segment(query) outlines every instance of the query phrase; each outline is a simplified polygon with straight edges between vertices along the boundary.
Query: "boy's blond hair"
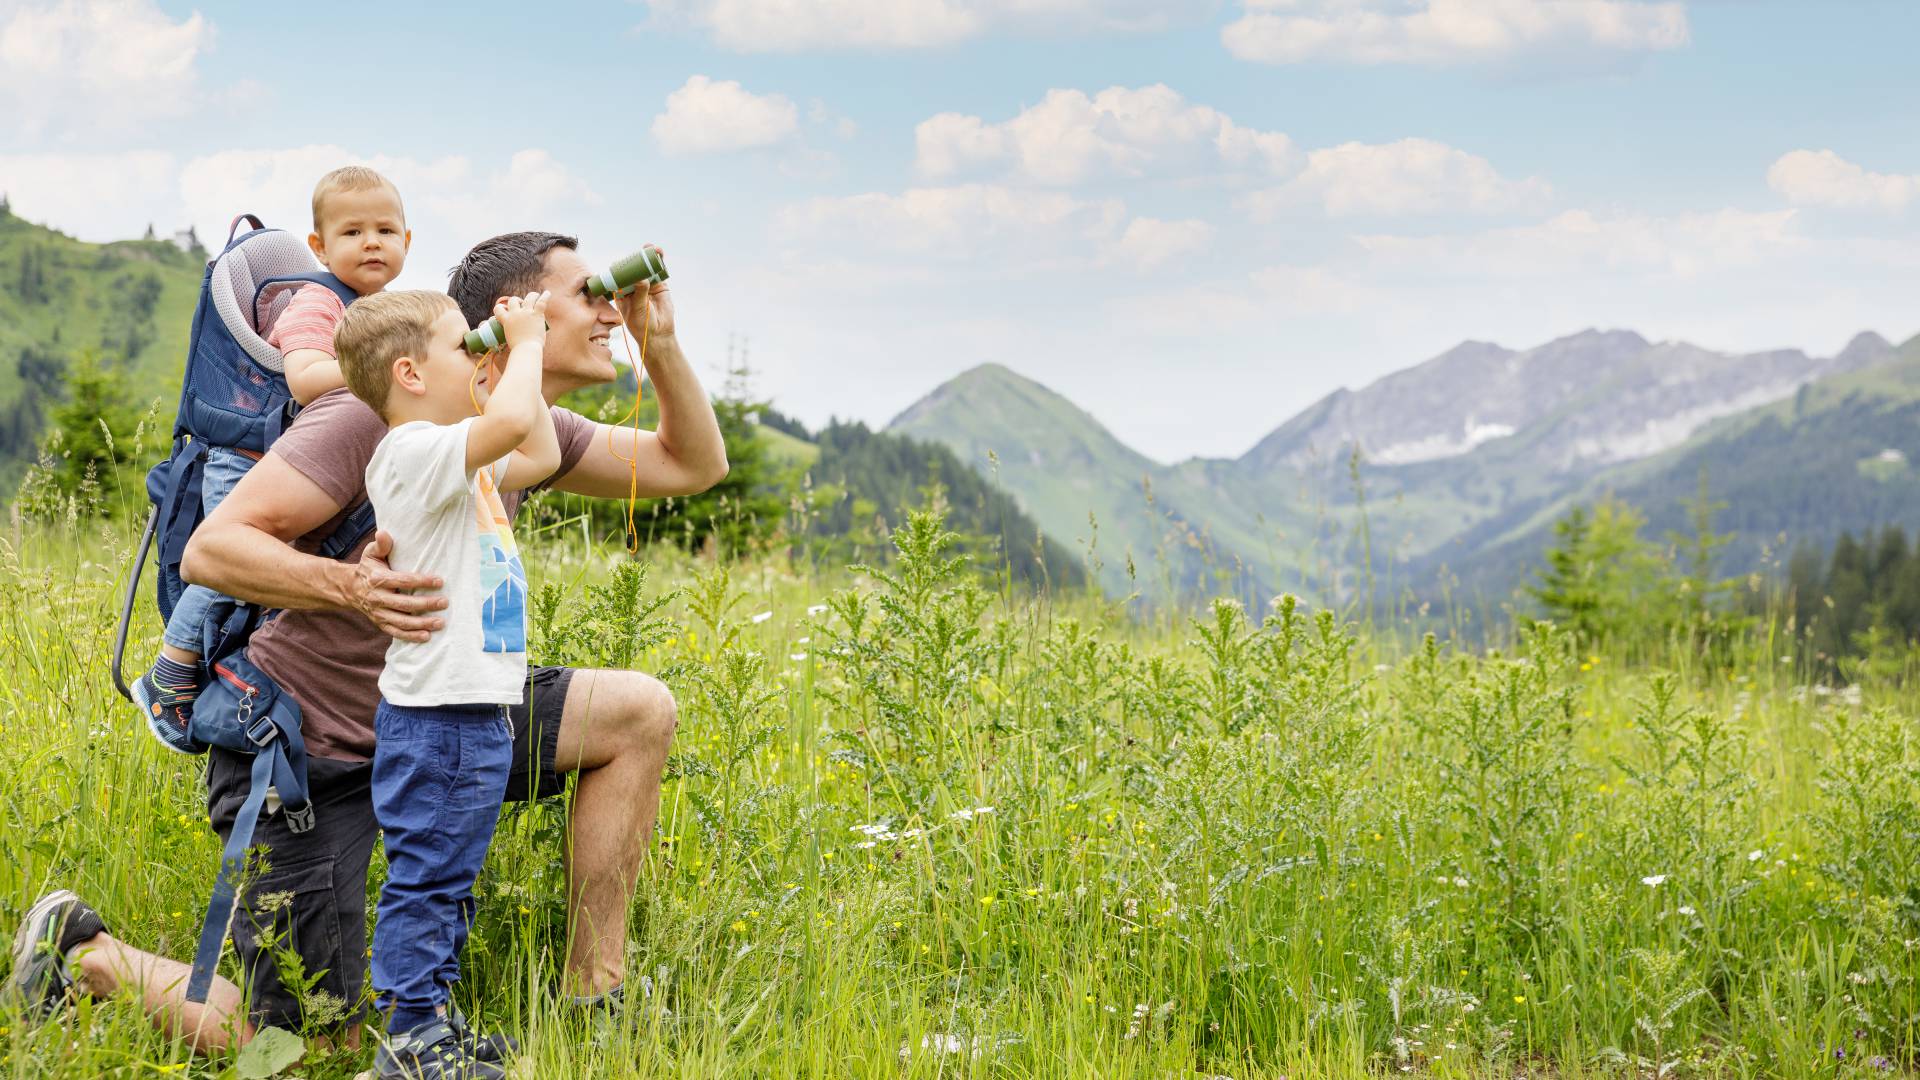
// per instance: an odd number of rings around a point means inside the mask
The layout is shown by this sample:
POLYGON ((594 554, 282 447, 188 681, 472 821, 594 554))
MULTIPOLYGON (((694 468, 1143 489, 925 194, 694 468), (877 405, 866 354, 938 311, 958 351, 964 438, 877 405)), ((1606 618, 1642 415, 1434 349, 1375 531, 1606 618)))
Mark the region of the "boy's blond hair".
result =
POLYGON ((397 188, 392 182, 372 168, 358 165, 350 165, 334 169, 320 178, 313 191, 312 200, 313 231, 318 234, 323 232, 323 207, 326 199, 335 194, 384 187, 392 191, 397 203, 402 203, 401 210, 404 219, 404 206, 397 188))
POLYGON ((424 358, 433 322, 444 312, 459 310, 449 295, 427 290, 381 291, 361 298, 348 307, 336 330, 335 345, 339 365, 349 390, 384 418, 392 381, 392 363, 401 356, 424 358))

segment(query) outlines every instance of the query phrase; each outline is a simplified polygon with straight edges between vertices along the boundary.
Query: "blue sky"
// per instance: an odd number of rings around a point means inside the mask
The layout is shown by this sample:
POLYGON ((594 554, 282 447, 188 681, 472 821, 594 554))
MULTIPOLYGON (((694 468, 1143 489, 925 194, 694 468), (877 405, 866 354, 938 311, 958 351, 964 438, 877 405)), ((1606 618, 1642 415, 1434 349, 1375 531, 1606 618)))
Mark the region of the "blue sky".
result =
POLYGON ((760 392, 812 424, 835 414, 881 424, 942 380, 985 360, 1002 362, 1063 392, 1149 456, 1236 455, 1312 400, 1428 358, 1467 337, 1521 348, 1596 324, 1733 351, 1794 346, 1829 353, 1868 327, 1899 341, 1920 329, 1920 130, 1910 120, 1920 89, 1911 54, 1920 6, 1888 0, 658 0, 624 5, 464 5, 457 18, 428 5, 341 3, 313 7, 157 0, 0 0, 0 183, 22 215, 92 240, 193 223, 207 236, 242 208, 304 231, 307 194, 320 171, 356 159, 386 169, 400 185, 417 235, 403 285, 437 287, 458 252, 490 233, 537 226, 576 231, 595 260, 651 240, 669 250, 686 345, 716 386, 730 336, 746 339, 760 392))

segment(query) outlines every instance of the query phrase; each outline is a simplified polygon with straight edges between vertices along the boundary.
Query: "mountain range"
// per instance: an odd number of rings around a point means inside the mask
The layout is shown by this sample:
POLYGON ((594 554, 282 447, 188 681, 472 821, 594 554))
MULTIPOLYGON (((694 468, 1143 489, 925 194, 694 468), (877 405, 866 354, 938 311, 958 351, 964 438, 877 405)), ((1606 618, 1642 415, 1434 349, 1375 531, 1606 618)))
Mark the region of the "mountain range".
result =
POLYGON ((1920 522, 1920 479, 1908 465, 1920 444, 1920 337, 1896 347, 1874 332, 1861 333, 1833 357, 1786 349, 1733 355, 1682 342, 1652 342, 1629 330, 1586 330, 1523 351, 1474 340, 1356 390, 1340 389, 1283 422, 1241 457, 1159 464, 1133 451, 1066 398, 1000 365, 983 365, 953 378, 901 413, 886 429, 942 444, 1007 488, 1052 537, 1090 549, 1106 587, 1157 594, 1232 589, 1255 601, 1285 589, 1353 598, 1363 587, 1434 598, 1448 582, 1492 598, 1510 593, 1547 546, 1552 523, 1572 505, 1613 494, 1641 509, 1652 537, 1684 528, 1684 500, 1697 491, 1702 471, 1735 541, 1723 555, 1723 574, 1758 569, 1796 543, 1825 547, 1843 530, 1920 522))
MULTIPOLYGON (((1785 349, 1736 355, 1620 330, 1584 330, 1526 350, 1473 340, 1360 388, 1338 390, 1277 425, 1242 456, 1161 464, 1135 451, 1065 397, 999 363, 979 366, 942 384, 894 418, 884 431, 944 447, 1013 500, 1061 550, 1044 561, 1079 556, 1109 592, 1167 597, 1231 591, 1255 604, 1284 589, 1322 597, 1437 597, 1449 587, 1492 601, 1508 596, 1539 559, 1555 521, 1573 505, 1615 495, 1642 510, 1651 537, 1686 530, 1684 502, 1705 477, 1733 543, 1722 553, 1723 575, 1767 568, 1799 544, 1825 549, 1841 531, 1920 523, 1920 343, 1860 333, 1832 357, 1785 349)), ((92 245, 19 219, 0 205, 0 491, 9 491, 40 439, 73 357, 89 354, 164 426, 205 254, 155 239, 92 245)), ((811 462, 821 447, 795 444, 811 462)))

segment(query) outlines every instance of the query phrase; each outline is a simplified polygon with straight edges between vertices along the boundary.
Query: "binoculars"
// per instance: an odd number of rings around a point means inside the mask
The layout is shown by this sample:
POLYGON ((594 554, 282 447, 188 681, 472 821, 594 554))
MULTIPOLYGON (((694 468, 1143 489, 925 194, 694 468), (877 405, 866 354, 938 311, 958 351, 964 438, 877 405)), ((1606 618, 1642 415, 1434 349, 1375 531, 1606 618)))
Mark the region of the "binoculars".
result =
POLYGON ((506 347, 507 343, 503 325, 499 317, 491 317, 479 327, 466 333, 463 340, 465 349, 470 353, 477 355, 483 355, 494 350, 506 347))
POLYGON ((668 276, 663 254, 654 245, 646 245, 641 250, 614 263, 610 269, 589 277, 587 287, 590 295, 596 298, 607 296, 623 296, 642 284, 650 286, 667 280, 668 276))
POLYGON ((463 339, 465 350, 476 355, 483 355, 494 350, 504 348, 508 345, 501 320, 497 317, 491 317, 479 327, 466 333, 463 339))
MULTIPOLYGON (((651 285, 666 281, 669 277, 661 251, 653 245, 646 245, 639 251, 616 262, 607 270, 589 277, 587 284, 588 292, 595 298, 606 296, 619 297, 642 285, 651 285)), ((503 324, 495 316, 464 336, 464 346, 468 352, 479 355, 507 347, 503 324)))

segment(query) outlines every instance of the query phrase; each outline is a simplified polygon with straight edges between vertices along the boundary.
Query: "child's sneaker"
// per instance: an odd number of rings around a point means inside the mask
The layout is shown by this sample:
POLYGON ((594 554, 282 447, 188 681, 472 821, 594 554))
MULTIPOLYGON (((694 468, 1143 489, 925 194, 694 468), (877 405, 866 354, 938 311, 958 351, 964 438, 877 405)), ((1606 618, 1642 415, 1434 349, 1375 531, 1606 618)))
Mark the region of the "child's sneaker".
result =
POLYGON ((67 962, 68 952, 106 930, 100 916, 75 894, 62 888, 43 895, 29 910, 17 930, 13 943, 10 991, 23 1010, 37 1017, 46 1017, 66 1000, 73 981, 67 962))
POLYGON ((188 727, 200 688, 191 682, 184 686, 168 685, 159 682, 157 668, 144 674, 129 687, 132 698, 141 711, 150 731, 168 749, 184 754, 196 754, 196 748, 188 733, 188 727))
POLYGON ((478 1061, 485 1063, 504 1063, 518 1053, 518 1043, 509 1036, 502 1033, 480 1034, 469 1027, 464 1016, 456 1005, 449 1004, 446 1019, 470 1054, 478 1061))
POLYGON ((445 1018, 398 1035, 393 1035, 382 1041, 376 1053, 373 1074, 374 1080, 502 1080, 507 1074, 503 1066, 496 1062, 480 1061, 461 1034, 445 1018))

